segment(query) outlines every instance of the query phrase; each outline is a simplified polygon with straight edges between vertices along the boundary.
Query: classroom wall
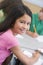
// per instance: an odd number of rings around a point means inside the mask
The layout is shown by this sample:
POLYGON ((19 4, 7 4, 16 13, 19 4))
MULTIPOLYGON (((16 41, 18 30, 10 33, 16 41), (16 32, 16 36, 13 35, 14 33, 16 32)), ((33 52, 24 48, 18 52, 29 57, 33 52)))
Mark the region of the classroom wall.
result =
MULTIPOLYGON (((26 2, 22 0, 24 4, 30 8, 33 13, 39 12, 41 8, 41 7, 35 5, 28 2, 26 2)), ((4 0, 0 0, 0 2, 2 1, 4 0)))
POLYGON ((23 1, 24 4, 30 8, 33 13, 39 12, 41 8, 41 7, 38 6, 30 3, 28 2, 23 1))

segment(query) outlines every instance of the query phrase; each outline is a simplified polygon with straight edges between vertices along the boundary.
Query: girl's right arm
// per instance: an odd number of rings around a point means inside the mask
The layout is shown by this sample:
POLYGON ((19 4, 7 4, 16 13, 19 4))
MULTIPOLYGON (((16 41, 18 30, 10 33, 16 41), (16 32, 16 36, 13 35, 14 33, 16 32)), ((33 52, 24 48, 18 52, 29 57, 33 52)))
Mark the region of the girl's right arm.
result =
POLYGON ((10 50, 14 53, 12 54, 15 54, 20 61, 25 65, 30 65, 35 63, 38 59, 40 55, 40 53, 38 51, 34 53, 32 57, 30 59, 28 56, 24 55, 19 46, 14 46, 16 47, 12 47, 10 50))

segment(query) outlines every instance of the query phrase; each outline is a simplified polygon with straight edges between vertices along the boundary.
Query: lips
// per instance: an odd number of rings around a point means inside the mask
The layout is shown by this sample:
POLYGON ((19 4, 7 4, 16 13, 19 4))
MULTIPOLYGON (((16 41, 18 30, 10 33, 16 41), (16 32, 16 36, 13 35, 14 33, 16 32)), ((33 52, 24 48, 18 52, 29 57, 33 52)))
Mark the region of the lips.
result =
POLYGON ((22 33, 25 33, 27 31, 24 29, 20 29, 22 33))

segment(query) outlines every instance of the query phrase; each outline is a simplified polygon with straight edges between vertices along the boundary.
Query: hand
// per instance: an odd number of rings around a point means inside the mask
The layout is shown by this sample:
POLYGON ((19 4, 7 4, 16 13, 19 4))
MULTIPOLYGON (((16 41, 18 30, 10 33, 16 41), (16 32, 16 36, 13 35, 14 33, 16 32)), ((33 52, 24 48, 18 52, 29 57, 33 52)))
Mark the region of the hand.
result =
POLYGON ((37 50, 36 49, 34 54, 33 52, 33 57, 36 57, 37 60, 40 56, 40 52, 37 50))
POLYGON ((39 53, 42 55, 43 55, 43 48, 38 48, 39 53))
POLYGON ((37 33, 33 33, 32 37, 35 38, 39 36, 37 33))
POLYGON ((26 34, 34 38, 38 37, 39 35, 37 33, 29 31, 28 29, 26 32, 26 34))
POLYGON ((39 58, 40 54, 41 53, 37 50, 36 49, 34 54, 33 52, 33 57, 35 57, 39 58))
POLYGON ((33 56, 31 58, 31 65, 35 63, 36 63, 40 56, 40 53, 37 51, 36 50, 33 54, 33 56))

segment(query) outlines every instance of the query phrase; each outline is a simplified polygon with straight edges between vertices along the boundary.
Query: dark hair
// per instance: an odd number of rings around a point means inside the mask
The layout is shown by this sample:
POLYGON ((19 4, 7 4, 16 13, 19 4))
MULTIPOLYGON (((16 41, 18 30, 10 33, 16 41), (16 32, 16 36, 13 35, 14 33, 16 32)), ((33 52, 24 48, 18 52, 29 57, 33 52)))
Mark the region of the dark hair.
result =
POLYGON ((25 5, 23 5, 23 7, 27 14, 32 18, 32 11, 29 9, 31 8, 29 8, 25 5))
POLYGON ((10 10, 14 5, 23 4, 22 0, 3 0, 0 4, 0 9, 3 9, 4 14, 8 13, 6 14, 8 14, 10 10))
POLYGON ((9 13, 5 20, 5 21, 0 23, 0 32, 4 32, 10 28, 12 28, 15 23, 16 20, 24 15, 25 13, 31 17, 32 17, 32 13, 28 7, 24 5, 17 5, 19 6, 12 7, 12 8, 9 13))

